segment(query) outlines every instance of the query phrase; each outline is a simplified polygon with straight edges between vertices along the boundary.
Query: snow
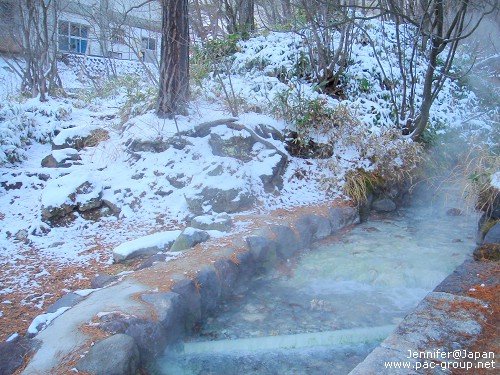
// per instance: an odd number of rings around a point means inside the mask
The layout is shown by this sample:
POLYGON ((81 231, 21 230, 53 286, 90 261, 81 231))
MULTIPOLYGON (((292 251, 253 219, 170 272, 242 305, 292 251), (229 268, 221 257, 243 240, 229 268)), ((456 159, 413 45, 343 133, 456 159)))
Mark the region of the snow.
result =
POLYGON ((46 327, 57 317, 62 314, 66 311, 70 309, 70 307, 62 307, 53 313, 47 313, 39 315, 34 319, 27 330, 28 334, 35 334, 42 330, 46 327))
MULTIPOLYGON (((353 62, 342 78, 345 84, 347 100, 322 95, 314 85, 293 75, 299 60, 307 51, 301 38, 291 33, 270 33, 240 43, 228 74, 221 73, 222 81, 228 86, 230 81, 235 94, 242 103, 236 122, 256 131, 262 125, 284 132, 294 127, 272 113, 272 108, 280 105, 279 96, 287 93, 291 101, 320 98, 333 108, 344 105, 360 123, 358 133, 352 132, 353 138, 367 143, 359 145, 345 144, 341 140, 335 144, 335 174, 320 161, 289 157, 280 193, 265 193, 260 176, 271 173, 281 155, 257 142, 252 151, 254 156, 250 161, 213 155, 208 137, 180 137, 188 142, 183 149, 171 147, 160 153, 130 151, 129 141, 169 140, 204 123, 233 117, 225 105, 220 81, 209 77, 196 90, 187 115, 169 119, 159 119, 153 111, 146 111, 127 119, 121 117, 120 109, 127 99, 123 89, 106 98, 100 98, 91 92, 89 83, 78 80, 78 69, 61 64, 61 75, 64 85, 76 98, 51 99, 41 104, 37 99, 15 100, 17 79, 8 69, 4 59, 0 58, 0 263, 2 270, 1 296, 12 300, 11 293, 25 292, 24 304, 37 307, 43 283, 53 271, 47 264, 54 261, 58 268, 75 267, 83 268, 97 264, 105 268, 112 263, 113 251, 126 256, 143 247, 163 247, 177 237, 193 216, 187 207, 186 197, 194 197, 205 187, 236 189, 253 194, 258 202, 251 212, 265 215, 277 208, 292 209, 297 206, 328 202, 341 196, 342 178, 349 169, 362 168, 367 170, 376 168, 370 159, 360 157, 361 150, 369 156, 374 154, 370 144, 375 143, 394 122, 382 78, 384 73, 397 85, 402 83, 395 55, 389 54, 392 44, 378 36, 382 27, 374 23, 367 30, 383 55, 379 65, 373 56, 373 48, 354 42, 351 57, 353 62), (95 222, 79 217, 64 225, 50 227, 41 217, 41 207, 57 207, 65 203, 76 205, 100 196, 120 212, 95 222), (51 150, 50 141, 62 146, 67 137, 88 135, 93 129, 108 130, 110 139, 79 151, 80 164, 65 168, 41 168, 40 161, 50 153, 59 161, 77 150, 51 150), (337 187, 326 191, 322 181, 335 177, 339 182, 337 187), (86 181, 92 186, 85 192, 74 194, 86 181), (25 241, 15 238, 22 231, 29 233, 25 241), (278 79, 276 72, 284 72, 285 79, 278 79), (210 175, 218 169, 222 169, 220 175, 210 175)), ((447 81, 431 112, 431 123, 436 125, 436 133, 453 126, 473 134, 486 134, 492 128, 486 116, 477 111, 479 98, 454 82, 447 81)), ((249 133, 220 125, 211 130, 225 139, 249 133)), ((418 60, 416 77, 423 77, 424 56, 415 56, 418 60)), ((137 71, 137 65, 119 62, 123 73, 137 71)), ((281 140, 267 138, 280 152, 287 153, 281 140)), ((410 141, 392 144, 386 154, 390 154, 410 141)), ((388 36, 394 35, 394 27, 387 23, 383 28, 388 36)), ((492 183, 500 187, 500 171, 492 176, 492 183)), ((242 222, 234 226, 233 231, 244 231, 246 227, 242 222)), ((208 231, 213 238, 228 235, 217 231, 208 231)), ((316 141, 325 140, 325 134, 311 134, 316 141)), ((402 160, 395 156, 392 165, 400 165, 402 160)), ((209 224, 214 216, 203 216, 209 224)), ((423 89, 420 83, 416 88, 418 94, 423 89)))
POLYGON ((124 243, 116 247, 113 252, 122 256, 126 258, 133 253, 141 249, 148 248, 154 248, 163 249, 171 245, 175 240, 182 232, 179 230, 175 230, 169 231, 155 233, 151 235, 146 236, 130 241, 124 243))

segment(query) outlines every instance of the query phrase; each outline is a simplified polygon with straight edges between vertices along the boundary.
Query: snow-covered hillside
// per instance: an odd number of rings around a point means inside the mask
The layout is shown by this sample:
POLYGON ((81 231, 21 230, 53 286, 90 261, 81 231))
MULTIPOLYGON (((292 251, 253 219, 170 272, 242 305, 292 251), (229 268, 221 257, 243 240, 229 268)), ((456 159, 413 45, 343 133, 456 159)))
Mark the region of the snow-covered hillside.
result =
MULTIPOLYGON (((188 115, 169 120, 159 119, 149 103, 136 102, 136 114, 123 119, 121 110, 131 95, 118 86, 104 97, 84 95, 91 84, 79 81, 80 71, 60 63, 63 84, 78 96, 40 103, 37 99, 15 100, 17 80, 4 61, 0 69, 0 82, 3 95, 0 107, 0 232, 1 299, 0 314, 14 304, 39 310, 68 288, 85 287, 90 275, 111 266, 113 248, 124 242, 160 231, 184 228, 194 216, 227 210, 234 216, 247 212, 266 214, 275 209, 327 202, 344 197, 342 190, 347 172, 360 167, 367 171, 379 168, 398 169, 407 161, 414 162, 416 158, 402 159, 401 152, 413 148, 411 140, 394 136, 388 93, 384 86, 383 72, 390 72, 392 81, 398 82, 395 54, 386 54, 381 62, 374 58, 372 47, 360 41, 354 44, 350 64, 343 79, 347 98, 340 99, 321 94, 314 84, 292 74, 305 47, 299 38, 289 33, 270 33, 240 43, 230 68, 217 76, 210 75, 195 89, 188 115), (345 125, 330 124, 333 134, 325 134, 324 128, 309 134, 318 143, 335 140, 329 160, 305 159, 288 155, 283 138, 294 126, 275 114, 279 96, 290 98, 290 106, 297 100, 316 100, 335 116, 341 108, 350 120, 345 125), (233 118, 224 104, 223 86, 230 89, 238 99, 240 112, 233 118), (67 140, 91 135, 90 142, 80 145, 66 144, 67 140), (222 191, 231 204, 220 207, 215 196, 222 191), (41 163, 49 155, 54 165, 43 167, 41 163), (277 72, 288 72, 287 80, 277 77, 277 72)), ((451 127, 456 131, 487 132, 491 125, 486 116, 476 111, 478 103, 473 93, 453 82, 447 82, 430 115, 437 134, 451 127)), ((151 90, 143 78, 134 89, 139 93, 151 90)), ((369 30, 374 40, 383 31, 374 26, 369 30)), ((385 34, 393 32, 385 26, 385 34)))

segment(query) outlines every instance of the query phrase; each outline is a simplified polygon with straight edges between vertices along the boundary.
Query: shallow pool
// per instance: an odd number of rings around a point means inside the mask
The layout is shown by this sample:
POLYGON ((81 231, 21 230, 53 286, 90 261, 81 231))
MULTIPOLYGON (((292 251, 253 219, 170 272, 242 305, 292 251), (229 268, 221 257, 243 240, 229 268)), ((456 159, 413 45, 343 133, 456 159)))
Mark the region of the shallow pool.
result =
POLYGON ((451 202, 440 203, 424 200, 422 205, 400 210, 394 214, 373 218, 367 223, 355 227, 348 232, 300 252, 297 258, 281 264, 268 274, 256 278, 246 292, 234 295, 221 306, 216 316, 207 320, 197 333, 189 338, 175 350, 170 350, 152 366, 152 373, 166 375, 199 374, 347 374, 417 305, 419 301, 470 255, 474 247, 475 218, 464 215, 453 216, 459 211, 449 209, 458 205, 451 202))

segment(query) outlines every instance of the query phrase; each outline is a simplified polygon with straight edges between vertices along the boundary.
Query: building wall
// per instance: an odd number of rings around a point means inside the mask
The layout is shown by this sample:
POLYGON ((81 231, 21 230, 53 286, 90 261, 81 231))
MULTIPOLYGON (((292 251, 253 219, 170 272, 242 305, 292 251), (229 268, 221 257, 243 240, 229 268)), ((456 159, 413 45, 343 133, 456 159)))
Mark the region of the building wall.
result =
MULTIPOLYGON (((58 0, 57 30, 57 47, 59 53, 74 53, 134 60, 141 58, 148 62, 155 62, 160 52, 161 8, 159 1, 154 1, 139 8, 130 10, 134 6, 142 4, 144 0, 58 0)), ((20 30, 19 21, 19 0, 0 0, 0 52, 9 53, 17 53, 21 52, 19 35, 15 34, 16 30, 20 30)))

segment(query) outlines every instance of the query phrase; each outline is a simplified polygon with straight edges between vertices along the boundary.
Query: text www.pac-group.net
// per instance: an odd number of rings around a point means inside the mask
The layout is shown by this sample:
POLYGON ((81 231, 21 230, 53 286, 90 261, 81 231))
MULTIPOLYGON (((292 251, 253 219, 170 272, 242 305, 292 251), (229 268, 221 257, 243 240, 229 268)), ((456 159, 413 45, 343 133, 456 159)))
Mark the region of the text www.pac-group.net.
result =
POLYGON ((388 361, 383 363, 386 369, 410 369, 414 370, 437 369, 447 370, 460 369, 464 370, 491 369, 495 369, 495 353, 490 351, 480 352, 476 352, 464 350, 444 351, 438 349, 427 351, 416 351, 408 350, 407 357, 409 361, 388 361), (411 361, 417 359, 418 361, 411 361))

